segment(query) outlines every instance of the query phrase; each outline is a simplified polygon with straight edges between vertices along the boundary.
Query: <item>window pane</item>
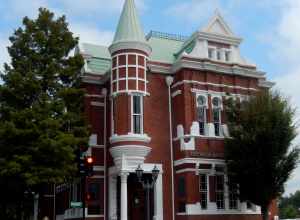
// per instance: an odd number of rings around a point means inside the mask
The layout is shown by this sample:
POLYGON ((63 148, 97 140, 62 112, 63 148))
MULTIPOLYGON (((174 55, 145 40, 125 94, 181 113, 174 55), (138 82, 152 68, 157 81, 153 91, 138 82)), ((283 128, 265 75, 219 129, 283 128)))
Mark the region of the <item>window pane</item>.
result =
POLYGON ((199 96, 197 99, 198 106, 204 106, 206 103, 206 98, 203 96, 199 96))
POLYGON ((217 175, 216 178, 216 197, 217 209, 224 209, 224 176, 222 175, 217 175))
POLYGON ((200 181, 200 200, 201 208, 203 209, 207 209, 207 175, 205 174, 201 174, 199 175, 200 181))
POLYGON ((205 131, 206 114, 206 108, 204 107, 198 107, 197 110, 197 114, 199 125, 199 129, 200 135, 204 135, 205 131))
POLYGON ((179 177, 178 188, 178 196, 181 197, 185 197, 186 192, 185 191, 185 178, 183 177, 179 177))
POLYGON ((214 49, 210 48, 208 50, 208 55, 209 59, 212 59, 213 57, 213 53, 214 49))
POLYGON ((141 96, 133 96, 133 113, 136 114, 140 114, 141 112, 141 96))
POLYGON ((133 118, 133 127, 134 133, 139 134, 141 133, 141 116, 139 115, 134 115, 133 118))
POLYGON ((217 50, 217 60, 221 60, 221 51, 219 50, 217 50))

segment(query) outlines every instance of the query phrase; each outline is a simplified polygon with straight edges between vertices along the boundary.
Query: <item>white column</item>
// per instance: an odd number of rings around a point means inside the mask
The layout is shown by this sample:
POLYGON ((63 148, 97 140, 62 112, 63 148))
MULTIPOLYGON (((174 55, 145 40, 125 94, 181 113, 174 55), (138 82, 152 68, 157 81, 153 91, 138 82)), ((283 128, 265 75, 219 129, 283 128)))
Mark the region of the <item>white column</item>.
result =
POLYGON ((158 176, 154 189, 154 220, 163 220, 163 191, 162 186, 163 188, 162 179, 162 174, 161 172, 158 176))
POLYGON ((129 173, 123 172, 120 173, 121 181, 121 220, 127 220, 128 216, 127 211, 128 208, 127 203, 127 180, 129 173))
POLYGON ((109 220, 116 220, 117 218, 117 177, 115 176, 110 176, 109 179, 109 220))

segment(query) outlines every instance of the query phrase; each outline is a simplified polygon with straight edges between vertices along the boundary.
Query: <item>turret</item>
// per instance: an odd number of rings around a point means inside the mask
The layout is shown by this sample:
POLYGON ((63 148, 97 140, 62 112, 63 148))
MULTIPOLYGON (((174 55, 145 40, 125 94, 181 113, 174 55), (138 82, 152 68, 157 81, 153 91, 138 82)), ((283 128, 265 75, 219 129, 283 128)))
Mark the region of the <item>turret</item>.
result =
POLYGON ((151 138, 145 132, 143 127, 144 111, 144 99, 150 95, 147 90, 147 63, 149 55, 151 52, 151 47, 147 44, 144 33, 139 20, 134 2, 134 0, 126 0, 124 6, 113 42, 109 49, 112 58, 111 81, 112 121, 113 126, 112 131, 112 135, 110 139, 112 146, 110 152, 114 158, 115 164, 119 169, 126 169, 122 165, 122 161, 127 160, 127 166, 135 167, 139 163, 143 163, 146 156, 150 151, 148 144, 151 138), (133 163, 135 164, 130 164, 130 157, 140 158, 133 163))

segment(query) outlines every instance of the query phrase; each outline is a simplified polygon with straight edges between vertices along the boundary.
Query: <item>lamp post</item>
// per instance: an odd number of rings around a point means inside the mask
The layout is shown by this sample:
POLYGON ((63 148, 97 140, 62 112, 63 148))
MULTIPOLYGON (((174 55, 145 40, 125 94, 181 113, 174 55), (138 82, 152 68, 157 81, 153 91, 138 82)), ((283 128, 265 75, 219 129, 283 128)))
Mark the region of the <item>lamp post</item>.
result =
POLYGON ((147 220, 150 220, 150 190, 154 187, 160 171, 159 170, 155 165, 152 171, 152 178, 142 178, 144 171, 141 167, 140 164, 136 170, 136 174, 138 178, 138 180, 142 185, 144 190, 145 188, 146 192, 146 197, 147 215, 147 220))

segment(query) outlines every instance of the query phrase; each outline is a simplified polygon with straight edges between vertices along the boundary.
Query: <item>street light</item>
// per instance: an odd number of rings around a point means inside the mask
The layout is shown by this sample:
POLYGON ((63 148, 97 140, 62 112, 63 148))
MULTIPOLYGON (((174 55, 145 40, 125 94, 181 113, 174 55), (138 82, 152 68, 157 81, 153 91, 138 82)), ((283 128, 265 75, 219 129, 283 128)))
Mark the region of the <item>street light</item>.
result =
POLYGON ((136 174, 138 178, 138 180, 142 185, 144 190, 145 188, 146 192, 147 214, 147 220, 150 220, 150 191, 154 186, 158 177, 160 171, 159 170, 156 165, 154 167, 152 171, 152 177, 151 179, 147 178, 142 178, 144 171, 141 167, 141 165, 140 164, 136 170, 136 174))

